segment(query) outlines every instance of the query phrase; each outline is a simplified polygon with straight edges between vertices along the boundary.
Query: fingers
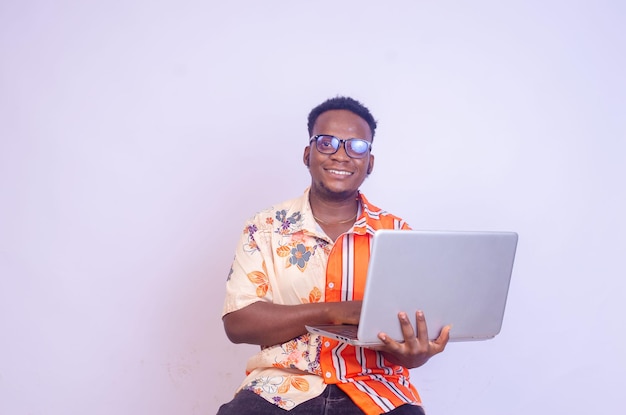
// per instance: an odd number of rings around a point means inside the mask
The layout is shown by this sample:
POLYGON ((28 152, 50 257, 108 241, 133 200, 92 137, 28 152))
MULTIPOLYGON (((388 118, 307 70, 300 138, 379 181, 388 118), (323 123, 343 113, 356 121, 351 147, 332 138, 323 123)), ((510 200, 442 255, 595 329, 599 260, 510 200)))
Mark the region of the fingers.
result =
POLYGON ((421 311, 417 311, 415 315, 416 319, 415 330, 405 312, 400 312, 398 316, 404 341, 401 343, 391 338, 385 333, 378 333, 383 344, 371 348, 383 353, 384 357, 393 363, 401 365, 410 368, 418 367, 424 364, 433 356, 443 351, 449 339, 450 326, 447 326, 442 329, 437 339, 433 341, 429 340, 425 314, 421 311))
POLYGON ((433 343, 440 347, 439 352, 443 351, 449 340, 450 339, 450 335, 451 325, 446 325, 448 326, 443 327, 438 337, 433 343))
POLYGON ((400 312, 398 316, 404 341, 403 343, 395 340, 382 331, 378 336, 383 343, 383 347, 374 348, 378 350, 385 350, 389 352, 398 352, 404 350, 405 346, 411 346, 418 342, 417 341, 415 334, 414 328, 405 312, 400 312))
MULTIPOLYGON (((416 311, 416 325, 414 330, 414 328, 405 312, 400 312, 398 315, 402 333, 405 344, 411 344, 418 343, 422 346, 427 346, 429 343, 429 338, 426 320, 423 311, 416 311)), ((392 342, 397 343, 382 332, 380 337, 384 343, 389 344, 392 342)))
POLYGON ((430 355, 432 356, 443 351, 449 340, 451 327, 450 325, 444 326, 435 340, 431 342, 429 338, 426 320, 424 313, 421 310, 416 312, 416 323, 418 335, 418 341, 420 345, 428 344, 430 355))
MULTIPOLYGON (((397 315, 401 326, 401 330, 405 344, 409 343, 418 343, 421 345, 437 344, 445 346, 449 340, 450 335, 451 325, 443 327, 436 340, 430 342, 428 331, 426 318, 422 310, 416 312, 416 324, 415 329, 409 320, 407 315, 405 312, 401 312, 397 315), (415 333, 417 330, 417 336, 415 333)), ((386 344, 400 344, 385 333, 379 333, 379 338, 386 344)))
POLYGON ((418 341, 422 344, 426 343, 426 345, 429 341, 427 326, 425 317, 423 311, 420 310, 416 312, 416 317, 417 337, 418 341))
POLYGON ((404 312, 399 312, 398 317, 400 323, 403 336, 405 342, 409 342, 414 341, 416 337, 415 332, 413 326, 410 321, 407 314, 404 312))

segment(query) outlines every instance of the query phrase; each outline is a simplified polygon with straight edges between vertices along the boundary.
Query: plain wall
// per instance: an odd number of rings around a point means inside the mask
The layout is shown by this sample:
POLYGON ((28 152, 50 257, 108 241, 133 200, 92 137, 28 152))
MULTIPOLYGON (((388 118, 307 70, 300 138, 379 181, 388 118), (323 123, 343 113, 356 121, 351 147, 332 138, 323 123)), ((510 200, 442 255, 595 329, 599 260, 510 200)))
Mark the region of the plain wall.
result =
POLYGON ((226 277, 245 218, 274 203, 302 194, 310 178, 300 156, 307 142, 306 117, 311 107, 336 94, 350 95, 368 105, 380 123, 373 147, 377 165, 362 189, 373 203, 405 218, 415 229, 511 230, 521 237, 502 332, 492 341, 455 344, 411 374, 430 414, 547 414, 620 413, 626 376, 626 343, 621 331, 626 310, 625 256, 626 47, 626 3, 619 1, 239 1, 0 1, 0 413, 9 415, 126 414, 213 414, 243 380, 246 359, 256 347, 228 343, 220 319, 226 277))

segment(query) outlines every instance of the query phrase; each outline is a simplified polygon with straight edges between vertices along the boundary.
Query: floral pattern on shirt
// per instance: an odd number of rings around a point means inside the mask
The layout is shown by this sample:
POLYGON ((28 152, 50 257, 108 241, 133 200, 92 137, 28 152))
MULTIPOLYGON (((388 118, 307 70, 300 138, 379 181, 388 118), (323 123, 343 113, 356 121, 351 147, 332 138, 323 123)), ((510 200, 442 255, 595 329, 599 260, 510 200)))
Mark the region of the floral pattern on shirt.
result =
POLYGON ((288 218, 286 210, 281 210, 276 212, 276 220, 280 223, 276 231, 276 232, 280 234, 286 234, 290 233, 295 225, 302 221, 302 216, 299 211, 292 213, 288 218))
POLYGON ((321 301, 323 294, 319 288, 317 287, 313 287, 313 288, 310 292, 308 298, 301 298, 302 303, 317 303, 321 301))
MULTIPOLYGON (((273 395, 272 402, 282 408, 289 409, 295 406, 296 404, 293 400, 285 398, 276 394, 280 393, 284 393, 285 388, 284 385, 290 381, 290 376, 265 376, 254 380, 252 383, 241 389, 244 390, 249 390, 259 395, 268 394, 273 395)), ((288 386, 286 390, 289 390, 288 386)))
POLYGON ((256 295, 261 298, 265 297, 267 293, 270 288, 268 278, 263 272, 259 271, 254 271, 246 275, 248 279, 257 286, 256 291, 256 295))
POLYGON ((321 370, 319 361, 317 357, 321 348, 321 339, 318 335, 311 339, 311 335, 307 333, 285 343, 280 345, 281 353, 276 355, 273 367, 289 369, 295 369, 300 370, 305 366, 308 372, 317 374, 321 374, 321 370), (303 348, 302 345, 309 345, 311 344, 315 346, 315 354, 311 355, 309 347, 303 348))

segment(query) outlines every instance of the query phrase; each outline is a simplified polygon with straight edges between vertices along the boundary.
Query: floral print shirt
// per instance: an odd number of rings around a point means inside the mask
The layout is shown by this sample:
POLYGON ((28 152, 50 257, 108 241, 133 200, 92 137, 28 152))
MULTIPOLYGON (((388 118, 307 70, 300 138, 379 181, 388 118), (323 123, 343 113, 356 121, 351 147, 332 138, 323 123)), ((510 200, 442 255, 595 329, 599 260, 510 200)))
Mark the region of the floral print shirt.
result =
MULTIPOLYGON (((315 302, 361 300, 365 283, 371 238, 377 229, 410 229, 404 221, 372 205, 360 194, 361 213, 351 230, 333 241, 328 237, 314 220, 309 202, 308 188, 302 196, 258 213, 245 224, 227 281, 223 315, 238 310, 258 301, 289 305, 315 302)), ((269 401, 287 410, 322 393, 327 384, 338 384, 367 415, 387 412, 402 404, 422 404, 419 395, 409 381, 409 369, 388 363, 380 353, 373 350, 349 345, 308 333, 282 344, 262 347, 260 352, 250 358, 246 368, 247 376, 239 388, 253 391, 269 401)))

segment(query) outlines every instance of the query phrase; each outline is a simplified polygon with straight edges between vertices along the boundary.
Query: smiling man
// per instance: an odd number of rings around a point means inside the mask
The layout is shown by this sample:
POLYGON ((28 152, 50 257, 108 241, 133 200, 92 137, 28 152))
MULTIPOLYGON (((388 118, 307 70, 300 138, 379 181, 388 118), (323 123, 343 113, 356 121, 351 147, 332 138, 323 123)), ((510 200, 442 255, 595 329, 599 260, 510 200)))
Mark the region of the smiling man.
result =
POLYGON ((405 312, 398 315, 405 341, 399 343, 380 333, 383 345, 374 349, 351 346, 307 332, 305 325, 342 323, 358 324, 369 257, 369 247, 375 229, 410 229, 403 220, 371 204, 359 190, 366 177, 374 170, 374 157, 371 152, 377 122, 363 104, 349 97, 335 97, 312 109, 308 119, 309 145, 304 148, 303 161, 310 171, 311 183, 302 196, 279 204, 256 215, 246 223, 227 282, 223 316, 225 331, 232 342, 260 345, 261 351, 249 359, 246 370, 247 375, 232 401, 222 405, 218 414, 311 414, 424 414, 419 395, 409 378, 409 369, 421 366, 432 356, 444 350, 449 338, 449 327, 444 328, 436 341, 428 341, 424 314, 416 311, 414 325, 405 312))

